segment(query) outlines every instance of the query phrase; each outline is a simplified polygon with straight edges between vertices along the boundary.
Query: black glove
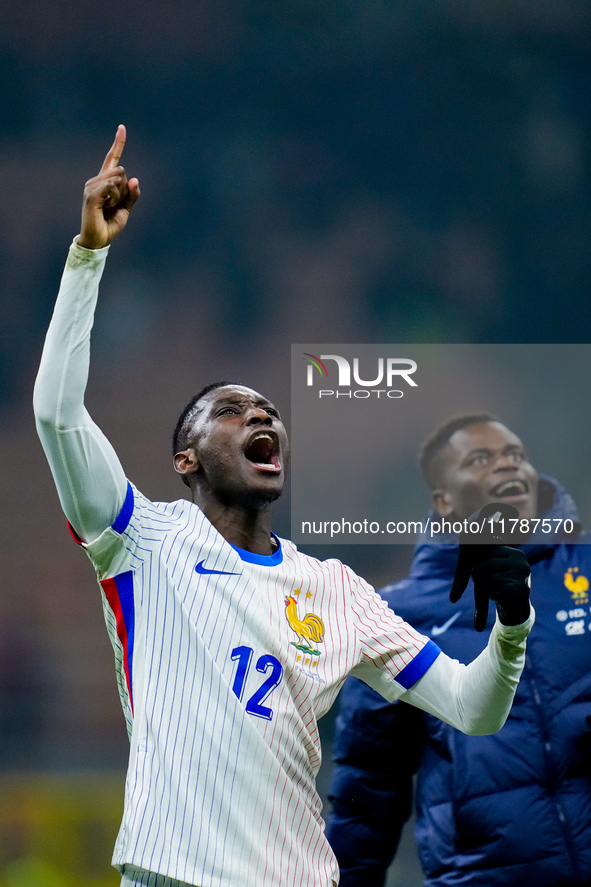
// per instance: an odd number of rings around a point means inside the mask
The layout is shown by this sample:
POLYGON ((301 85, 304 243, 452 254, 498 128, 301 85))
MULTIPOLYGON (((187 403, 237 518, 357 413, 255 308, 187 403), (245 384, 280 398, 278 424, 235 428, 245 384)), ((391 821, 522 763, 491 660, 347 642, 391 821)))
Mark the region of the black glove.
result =
POLYGON ((529 596, 530 586, 530 571, 526 556, 521 550, 502 543, 504 539, 501 533, 491 527, 490 518, 497 513, 501 513, 503 517, 508 518, 518 515, 517 509, 504 503, 486 506, 470 518, 469 523, 479 523, 483 528, 482 533, 462 535, 455 576, 449 598, 454 603, 458 601, 466 587, 471 574, 473 575, 475 600, 474 627, 478 631, 483 631, 486 625, 489 599, 495 600, 500 621, 505 625, 517 625, 526 621, 530 612, 529 596), (492 544, 469 544, 467 540, 481 539, 492 544))

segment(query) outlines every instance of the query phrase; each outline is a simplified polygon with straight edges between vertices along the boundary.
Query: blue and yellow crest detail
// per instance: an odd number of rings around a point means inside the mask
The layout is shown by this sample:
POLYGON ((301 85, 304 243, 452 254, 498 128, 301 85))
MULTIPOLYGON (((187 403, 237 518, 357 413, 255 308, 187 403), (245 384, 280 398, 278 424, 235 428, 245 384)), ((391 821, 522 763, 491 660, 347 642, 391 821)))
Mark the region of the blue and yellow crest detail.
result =
MULTIPOLYGON (((323 643, 325 632, 324 623, 320 617, 313 613, 308 613, 302 618, 298 617, 296 596, 302 592, 297 588, 293 596, 287 596, 285 600, 287 621, 291 629, 297 635, 298 641, 291 644, 306 655, 318 656, 322 652, 311 645, 323 643)), ((311 597, 311 593, 307 592, 306 597, 311 597)))
POLYGON ((570 567, 564 575, 564 585, 570 591, 573 602, 579 605, 589 604, 589 581, 587 577, 579 573, 579 567, 570 567))

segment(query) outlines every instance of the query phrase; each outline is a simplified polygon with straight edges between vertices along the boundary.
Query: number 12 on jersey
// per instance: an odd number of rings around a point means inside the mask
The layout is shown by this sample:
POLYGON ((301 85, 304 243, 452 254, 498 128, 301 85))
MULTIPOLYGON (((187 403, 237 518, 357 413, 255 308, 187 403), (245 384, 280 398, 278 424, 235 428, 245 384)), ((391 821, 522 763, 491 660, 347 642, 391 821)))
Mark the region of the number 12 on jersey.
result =
MULTIPOLYGON (((273 718, 273 709, 261 705, 282 680, 283 672, 283 667, 278 659, 267 653, 258 658, 254 669, 262 674, 268 674, 268 676, 248 700, 246 704, 246 712, 254 716, 269 720, 273 718)), ((247 646, 240 646, 233 649, 230 656, 231 660, 238 662, 232 688, 238 699, 242 699, 247 678, 249 673, 254 652, 252 648, 247 646)))

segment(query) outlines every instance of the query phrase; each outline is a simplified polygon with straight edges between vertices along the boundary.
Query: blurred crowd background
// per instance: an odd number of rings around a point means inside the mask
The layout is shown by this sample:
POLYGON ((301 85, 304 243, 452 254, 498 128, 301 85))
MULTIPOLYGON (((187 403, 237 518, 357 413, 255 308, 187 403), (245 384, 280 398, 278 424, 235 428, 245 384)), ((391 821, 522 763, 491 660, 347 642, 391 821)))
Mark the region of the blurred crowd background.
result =
MULTIPOLYGON (((88 407, 115 445, 129 476, 153 499, 179 498, 184 489, 170 471, 169 439, 178 414, 196 389, 217 378, 244 380, 289 410, 289 359, 291 342, 586 342, 591 322, 589 287, 590 6, 582 0, 291 0, 281 5, 264 0, 104 0, 100 3, 31 0, 9 5, 3 0, 0 34, 0 378, 2 502, 0 621, 0 887, 111 887, 119 882, 108 866, 121 807, 127 742, 93 570, 69 539, 31 415, 32 385, 68 245, 77 231, 83 182, 98 171, 120 121, 127 125, 126 170, 140 179, 143 195, 123 236, 111 247, 95 329, 88 407)), ((310 550, 312 554, 341 556, 377 586, 405 574, 412 552, 397 547, 310 550)), ((420 885, 420 874, 405 850, 391 876, 390 885, 420 885)), ((277 532, 289 534, 288 496, 278 512, 277 532)), ((589 418, 573 415, 569 434, 589 433, 589 418)), ((331 716, 324 719, 325 757, 330 758, 331 716)), ((328 767, 319 782, 325 793, 328 767)))

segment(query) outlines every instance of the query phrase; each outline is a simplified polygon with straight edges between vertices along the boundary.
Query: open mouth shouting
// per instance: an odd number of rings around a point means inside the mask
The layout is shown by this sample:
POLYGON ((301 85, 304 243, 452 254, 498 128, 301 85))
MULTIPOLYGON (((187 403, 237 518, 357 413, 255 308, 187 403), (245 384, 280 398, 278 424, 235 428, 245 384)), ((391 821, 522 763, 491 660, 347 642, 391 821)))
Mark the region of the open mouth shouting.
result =
POLYGON ((489 491, 489 495, 494 499, 510 502, 518 502, 526 500, 530 492, 528 484, 524 480, 514 478, 510 480, 506 480, 499 484, 489 491))
POLYGON ((255 468, 261 471, 277 474, 281 472, 282 468, 279 458, 279 443, 277 434, 273 431, 265 430, 266 431, 258 430, 250 438, 247 443, 244 453, 245 458, 252 463, 255 468))

